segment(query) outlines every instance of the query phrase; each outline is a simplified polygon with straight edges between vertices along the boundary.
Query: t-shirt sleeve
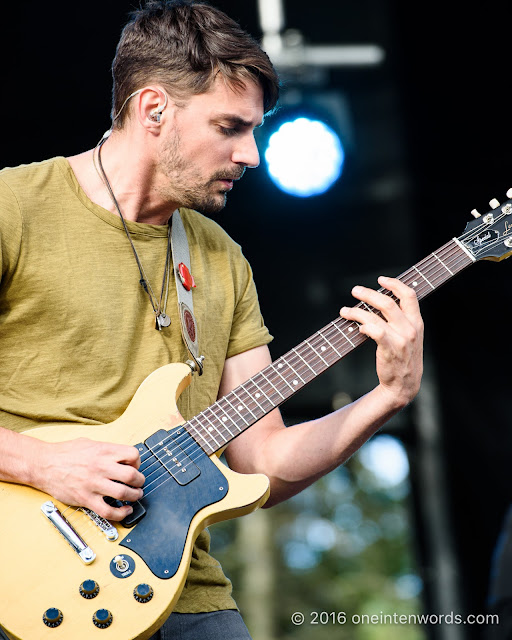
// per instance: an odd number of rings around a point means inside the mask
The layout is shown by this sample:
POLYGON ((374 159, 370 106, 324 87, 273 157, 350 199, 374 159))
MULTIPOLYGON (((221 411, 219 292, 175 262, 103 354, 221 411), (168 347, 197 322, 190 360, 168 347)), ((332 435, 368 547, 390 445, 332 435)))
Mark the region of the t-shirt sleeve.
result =
POLYGON ((22 232, 22 226, 20 208, 16 198, 13 192, 7 184, 0 177, 0 282, 6 280, 13 272, 17 264, 20 248, 22 232))
POLYGON ((233 317, 232 327, 226 357, 228 358, 253 348, 270 343, 273 338, 264 323, 260 308, 256 287, 254 281, 251 267, 245 257, 240 253, 236 279, 239 295, 233 317))

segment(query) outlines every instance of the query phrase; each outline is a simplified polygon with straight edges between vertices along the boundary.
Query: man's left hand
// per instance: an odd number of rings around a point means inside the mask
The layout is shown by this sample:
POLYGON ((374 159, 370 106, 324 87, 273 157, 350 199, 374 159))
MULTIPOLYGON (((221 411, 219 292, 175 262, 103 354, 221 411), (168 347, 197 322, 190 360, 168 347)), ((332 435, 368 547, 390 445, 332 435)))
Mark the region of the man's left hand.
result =
POLYGON ((390 402, 398 407, 404 407, 415 397, 419 390, 423 368, 422 356, 423 352, 423 324, 415 291, 397 279, 382 276, 377 280, 381 286, 394 294, 400 303, 389 296, 369 288, 357 286, 352 290, 352 296, 381 312, 383 317, 362 307, 343 307, 339 313, 343 318, 359 323, 359 331, 377 343, 376 364, 379 386, 390 402))

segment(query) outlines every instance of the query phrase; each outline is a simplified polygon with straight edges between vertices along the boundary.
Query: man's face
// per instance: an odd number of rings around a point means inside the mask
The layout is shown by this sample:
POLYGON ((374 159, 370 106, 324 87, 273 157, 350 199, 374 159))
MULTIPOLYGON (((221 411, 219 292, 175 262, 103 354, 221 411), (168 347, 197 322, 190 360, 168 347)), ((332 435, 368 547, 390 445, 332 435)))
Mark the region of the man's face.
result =
POLYGON ((173 120, 170 124, 161 148, 159 169, 165 179, 159 183, 161 195, 180 206, 196 209, 204 213, 216 213, 225 206, 227 194, 233 187, 233 181, 241 178, 247 167, 256 167, 259 163, 259 156, 254 137, 254 128, 262 123, 263 115, 263 91, 257 83, 248 82, 243 89, 232 90, 219 75, 208 92, 191 97, 183 108, 174 107, 172 113, 173 120))

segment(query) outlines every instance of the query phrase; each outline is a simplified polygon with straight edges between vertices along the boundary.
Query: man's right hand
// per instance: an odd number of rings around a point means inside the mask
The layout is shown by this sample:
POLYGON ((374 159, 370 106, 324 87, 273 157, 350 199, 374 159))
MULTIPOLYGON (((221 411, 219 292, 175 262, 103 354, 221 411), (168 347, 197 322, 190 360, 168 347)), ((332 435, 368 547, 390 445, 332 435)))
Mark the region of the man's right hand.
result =
POLYGON ((137 450, 134 446, 99 442, 83 438, 50 444, 44 442, 39 460, 33 461, 31 485, 49 494, 66 505, 86 507, 94 511, 103 518, 114 521, 121 521, 132 512, 132 507, 124 506, 117 508, 109 505, 102 499, 106 496, 122 501, 133 502, 142 498, 143 494, 142 487, 145 480, 144 475, 138 471, 140 464, 140 458, 137 450))

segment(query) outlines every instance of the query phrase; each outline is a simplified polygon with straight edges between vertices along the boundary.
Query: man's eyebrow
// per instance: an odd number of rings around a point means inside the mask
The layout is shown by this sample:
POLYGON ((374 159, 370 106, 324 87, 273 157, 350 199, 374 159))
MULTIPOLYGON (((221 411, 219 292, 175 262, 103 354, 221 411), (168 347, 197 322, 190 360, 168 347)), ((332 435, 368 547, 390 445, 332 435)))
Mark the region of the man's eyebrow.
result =
POLYGON ((214 120, 221 120, 226 122, 232 125, 240 126, 250 128, 257 128, 262 126, 263 122, 255 124, 251 121, 246 120, 239 116, 227 113, 222 113, 215 116, 214 120))

